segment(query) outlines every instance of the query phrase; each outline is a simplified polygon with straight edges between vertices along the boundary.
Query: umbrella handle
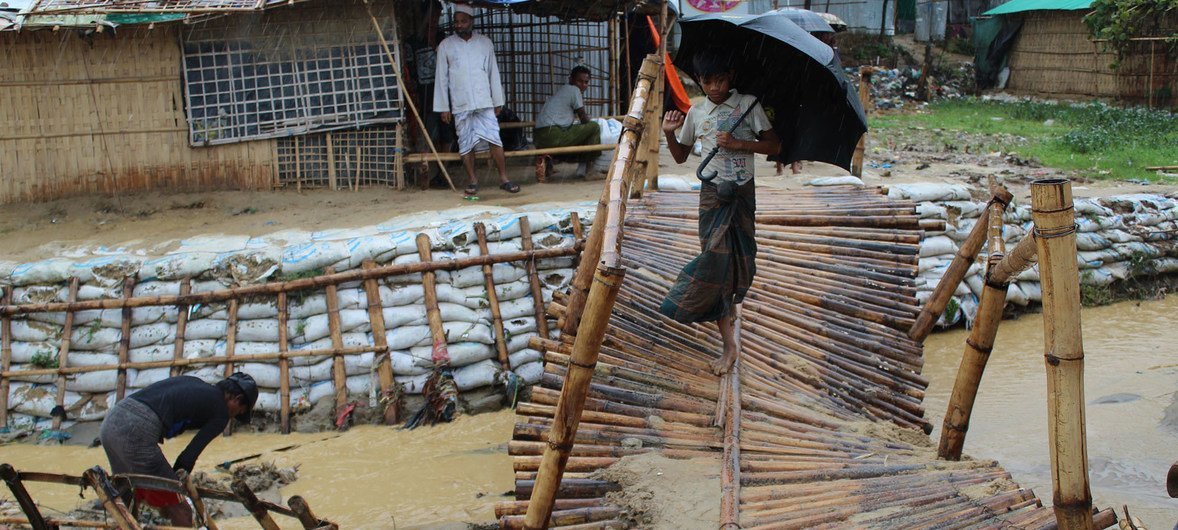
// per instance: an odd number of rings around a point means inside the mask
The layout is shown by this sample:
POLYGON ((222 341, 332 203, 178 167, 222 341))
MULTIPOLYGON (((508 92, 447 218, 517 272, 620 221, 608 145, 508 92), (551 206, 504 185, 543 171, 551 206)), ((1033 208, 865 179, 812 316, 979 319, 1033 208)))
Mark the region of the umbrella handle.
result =
MULTIPOLYGON (((698 179, 704 182, 710 182, 718 175, 718 171, 711 171, 709 176, 704 173, 704 169, 718 153, 719 147, 714 147, 703 160, 697 168, 696 175, 698 179)), ((754 98, 753 102, 739 117, 729 130, 724 132, 733 132, 741 124, 751 111, 760 102, 760 96, 754 98)))

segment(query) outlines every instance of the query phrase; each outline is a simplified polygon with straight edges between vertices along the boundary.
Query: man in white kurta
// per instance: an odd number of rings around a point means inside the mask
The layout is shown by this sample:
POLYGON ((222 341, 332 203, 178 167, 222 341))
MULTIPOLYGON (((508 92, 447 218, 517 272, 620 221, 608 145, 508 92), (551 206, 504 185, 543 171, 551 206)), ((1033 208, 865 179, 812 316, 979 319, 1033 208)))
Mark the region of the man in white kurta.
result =
POLYGON ((468 178, 468 185, 465 192, 468 197, 477 196, 478 185, 474 169, 474 153, 490 150, 497 167, 502 189, 512 193, 519 192, 519 186, 509 181, 506 175, 506 166, 497 117, 505 100, 492 42, 485 36, 473 31, 473 9, 467 4, 453 4, 453 34, 444 39, 437 48, 434 106, 444 123, 455 123, 460 152, 468 178))

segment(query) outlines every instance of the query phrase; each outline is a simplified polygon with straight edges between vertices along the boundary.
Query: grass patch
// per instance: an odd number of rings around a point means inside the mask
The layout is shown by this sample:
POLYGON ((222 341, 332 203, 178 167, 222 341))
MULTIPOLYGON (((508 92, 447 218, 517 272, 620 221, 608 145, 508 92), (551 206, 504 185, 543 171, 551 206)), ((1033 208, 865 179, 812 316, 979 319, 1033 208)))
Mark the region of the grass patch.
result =
POLYGON ((997 147, 1025 158, 1032 158, 1046 166, 1073 171, 1086 178, 1157 182, 1162 179, 1154 172, 1143 169, 1149 166, 1166 166, 1176 164, 1174 146, 1178 144, 1178 114, 1142 108, 1118 108, 1099 103, 1081 104, 1056 104, 1028 101, 1010 103, 964 98, 936 101, 918 113, 885 115, 872 118, 871 125, 877 131, 898 131, 918 127, 996 136, 1000 138, 997 147), (1025 138, 1020 146, 1000 139, 1004 136, 1025 138))

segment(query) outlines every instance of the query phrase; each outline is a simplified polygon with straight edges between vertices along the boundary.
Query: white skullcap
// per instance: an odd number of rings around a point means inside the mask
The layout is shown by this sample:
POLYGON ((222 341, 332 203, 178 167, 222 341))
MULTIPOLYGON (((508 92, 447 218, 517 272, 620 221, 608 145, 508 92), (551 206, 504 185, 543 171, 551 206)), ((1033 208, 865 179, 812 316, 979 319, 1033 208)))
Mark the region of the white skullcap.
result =
POLYGON ((469 16, 474 17, 474 11, 473 7, 469 4, 453 3, 452 7, 454 14, 460 13, 464 13, 469 16))

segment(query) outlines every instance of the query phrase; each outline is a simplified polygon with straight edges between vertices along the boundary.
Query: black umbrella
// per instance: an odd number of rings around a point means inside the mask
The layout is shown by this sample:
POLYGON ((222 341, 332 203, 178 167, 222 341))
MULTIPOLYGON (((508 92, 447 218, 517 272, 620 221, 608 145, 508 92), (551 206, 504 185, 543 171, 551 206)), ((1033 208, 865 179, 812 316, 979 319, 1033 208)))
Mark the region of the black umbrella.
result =
POLYGON ((814 33, 832 33, 836 31, 821 14, 803 8, 789 7, 784 7, 770 12, 784 16, 807 32, 814 33))
POLYGON ((692 63, 693 56, 705 49, 718 46, 731 53, 735 72, 734 87, 741 93, 757 96, 764 107, 782 144, 781 153, 771 159, 787 163, 800 160, 824 161, 848 169, 858 140, 867 130, 866 119, 856 94, 846 79, 836 56, 832 49, 783 16, 771 12, 760 15, 702 15, 681 19, 682 39, 674 64, 699 82, 692 63))

